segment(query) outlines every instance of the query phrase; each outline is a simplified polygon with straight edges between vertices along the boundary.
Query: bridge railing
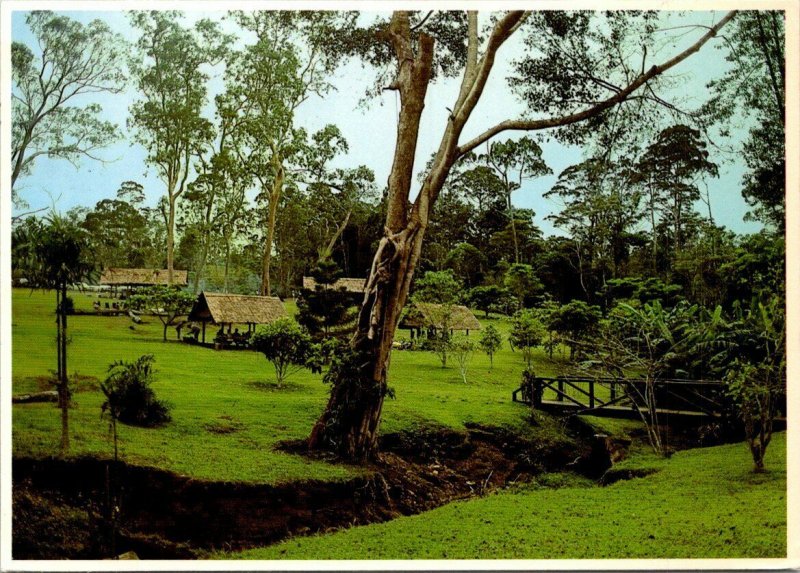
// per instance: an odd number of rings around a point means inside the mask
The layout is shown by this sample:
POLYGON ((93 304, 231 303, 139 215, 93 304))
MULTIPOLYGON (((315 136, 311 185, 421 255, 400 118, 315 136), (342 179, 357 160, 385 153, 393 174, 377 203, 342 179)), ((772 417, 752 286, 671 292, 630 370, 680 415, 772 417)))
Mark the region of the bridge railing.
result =
MULTIPOLYGON (((563 407, 575 410, 594 410, 627 408, 632 409, 645 400, 648 381, 639 378, 586 377, 566 376, 555 377, 531 377, 511 394, 514 401, 527 403, 538 409, 563 407)), ((659 409, 715 416, 726 407, 725 382, 712 380, 661 379, 653 382, 653 393, 659 409)))

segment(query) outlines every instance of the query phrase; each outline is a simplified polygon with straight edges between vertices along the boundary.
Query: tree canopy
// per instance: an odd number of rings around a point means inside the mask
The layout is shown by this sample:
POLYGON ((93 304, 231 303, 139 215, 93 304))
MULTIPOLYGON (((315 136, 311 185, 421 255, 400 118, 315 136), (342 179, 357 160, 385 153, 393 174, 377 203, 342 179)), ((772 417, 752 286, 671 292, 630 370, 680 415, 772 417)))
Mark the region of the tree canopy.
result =
POLYGON ((98 151, 119 137, 117 126, 101 118, 102 107, 96 103, 79 104, 87 95, 105 92, 119 93, 125 85, 126 77, 122 66, 125 47, 121 37, 100 19, 84 25, 70 18, 47 11, 34 11, 27 14, 26 21, 38 44, 34 49, 20 42, 13 42, 11 49, 12 86, 11 175, 12 196, 17 201, 25 201, 15 193, 18 178, 30 173, 36 159, 42 156, 65 159, 76 165, 82 157, 99 159, 98 151))

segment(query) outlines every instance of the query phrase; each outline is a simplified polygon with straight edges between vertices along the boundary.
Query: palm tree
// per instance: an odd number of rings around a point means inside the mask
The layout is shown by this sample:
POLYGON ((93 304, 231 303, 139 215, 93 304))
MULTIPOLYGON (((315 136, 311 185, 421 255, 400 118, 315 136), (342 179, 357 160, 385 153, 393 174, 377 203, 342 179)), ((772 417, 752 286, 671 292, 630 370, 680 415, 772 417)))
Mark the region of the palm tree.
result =
POLYGON ((92 276, 95 270, 95 264, 89 257, 89 248, 86 232, 75 223, 60 215, 53 213, 44 220, 44 224, 29 226, 26 238, 28 242, 26 262, 26 272, 31 283, 39 287, 56 290, 57 340, 57 384, 59 406, 61 410, 62 429, 61 436, 61 454, 67 453, 69 447, 69 426, 68 411, 70 403, 70 392, 67 373, 67 318, 72 306, 72 301, 67 295, 67 285, 81 282, 92 276))

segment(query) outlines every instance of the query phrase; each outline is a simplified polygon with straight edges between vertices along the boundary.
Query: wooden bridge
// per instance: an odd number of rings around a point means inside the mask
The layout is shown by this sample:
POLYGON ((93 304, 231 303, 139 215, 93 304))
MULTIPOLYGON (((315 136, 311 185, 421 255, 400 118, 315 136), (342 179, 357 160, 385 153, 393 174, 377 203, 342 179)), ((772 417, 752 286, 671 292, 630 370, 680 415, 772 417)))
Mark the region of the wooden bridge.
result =
MULTIPOLYGON (((533 377, 523 382, 522 386, 512 393, 512 401, 530 404, 533 408, 546 411, 614 417, 639 418, 639 408, 646 410, 647 382, 641 379, 574 377, 561 376, 557 377, 533 377)), ((725 383, 720 381, 665 379, 655 382, 652 389, 657 415, 691 418, 720 418, 725 408, 725 383)))

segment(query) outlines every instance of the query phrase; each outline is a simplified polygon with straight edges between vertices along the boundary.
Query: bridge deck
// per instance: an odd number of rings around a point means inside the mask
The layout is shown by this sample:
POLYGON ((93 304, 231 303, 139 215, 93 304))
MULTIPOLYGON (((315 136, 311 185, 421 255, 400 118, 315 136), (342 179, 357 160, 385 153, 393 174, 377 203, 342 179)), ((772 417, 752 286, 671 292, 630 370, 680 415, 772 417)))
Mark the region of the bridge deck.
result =
MULTIPOLYGON (((607 417, 639 419, 639 415, 637 411, 630 406, 599 406, 592 409, 567 402, 552 400, 542 400, 539 408, 545 411, 569 412, 573 412, 577 411, 583 414, 607 417)), ((662 409, 656 408, 657 415, 669 417, 673 416, 678 417, 686 417, 699 418, 708 417, 708 414, 698 411, 679 410, 671 409, 662 409)), ((712 417, 719 417, 719 414, 713 412, 712 417)))

